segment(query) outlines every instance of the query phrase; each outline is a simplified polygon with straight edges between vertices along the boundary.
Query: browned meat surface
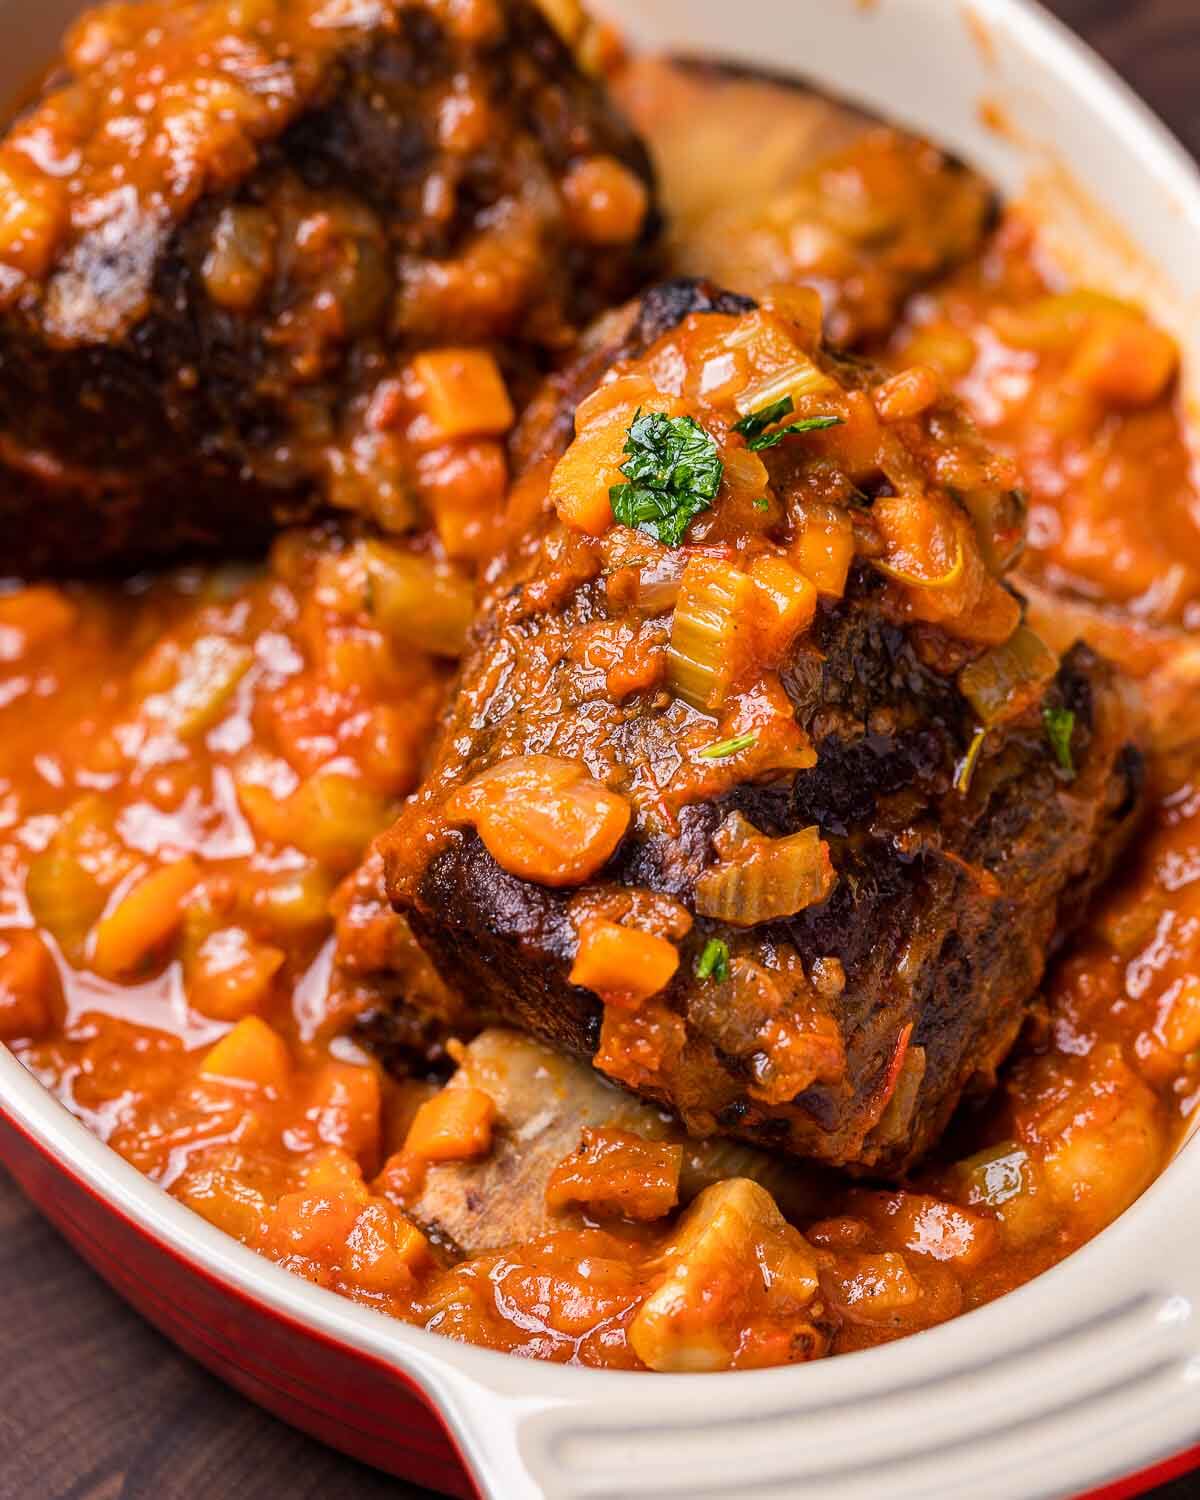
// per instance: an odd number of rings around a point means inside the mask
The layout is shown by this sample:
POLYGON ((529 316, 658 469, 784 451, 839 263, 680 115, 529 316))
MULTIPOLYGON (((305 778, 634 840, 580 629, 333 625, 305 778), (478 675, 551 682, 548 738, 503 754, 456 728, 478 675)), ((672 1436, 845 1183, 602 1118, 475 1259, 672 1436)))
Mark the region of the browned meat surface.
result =
POLYGON ((658 176, 669 265, 678 274, 710 277, 732 290, 756 296, 778 283, 804 283, 821 291, 828 335, 836 343, 851 344, 889 333, 910 293, 979 252, 994 216, 995 196, 985 180, 940 150, 794 81, 721 66, 642 56, 634 58, 615 80, 616 94, 649 146, 658 176))
MULTIPOLYGON (((50 88, 0 142, 0 455, 7 568, 24 573, 140 563, 186 548, 254 546, 275 524, 330 501, 400 531, 420 521, 422 504, 464 470, 502 492, 506 398, 495 382, 440 386, 405 361, 418 347, 504 344, 502 363, 518 370, 570 345, 580 324, 635 288, 656 221, 645 151, 533 0, 377 0, 351 7, 334 0, 272 0, 237 14, 216 0, 150 0, 89 13, 74 28, 50 88)), ((554 8, 573 34, 584 25, 570 5, 554 8)))
POLYGON ((1000 577, 1020 548, 1021 518, 1008 468, 988 455, 956 406, 919 372, 887 381, 818 347, 816 308, 795 293, 757 310, 703 286, 681 283, 654 290, 621 326, 609 320, 609 375, 577 413, 578 437, 555 468, 565 423, 555 404, 598 376, 606 356, 591 349, 588 380, 563 376, 536 407, 516 447, 532 466, 513 499, 514 549, 490 589, 426 785, 383 844, 389 893, 477 1022, 515 1023, 678 1112, 695 1133, 719 1132, 856 1168, 899 1172, 932 1144, 971 1079, 991 1076, 1017 1034, 1050 952, 1133 828, 1141 774, 1130 709, 1109 668, 1082 647, 1060 662, 1020 625, 1020 608, 1000 577), (724 465, 719 491, 674 546, 604 516, 633 425, 649 409, 696 421, 724 465), (789 421, 831 422, 764 444, 735 419, 789 390, 789 421))

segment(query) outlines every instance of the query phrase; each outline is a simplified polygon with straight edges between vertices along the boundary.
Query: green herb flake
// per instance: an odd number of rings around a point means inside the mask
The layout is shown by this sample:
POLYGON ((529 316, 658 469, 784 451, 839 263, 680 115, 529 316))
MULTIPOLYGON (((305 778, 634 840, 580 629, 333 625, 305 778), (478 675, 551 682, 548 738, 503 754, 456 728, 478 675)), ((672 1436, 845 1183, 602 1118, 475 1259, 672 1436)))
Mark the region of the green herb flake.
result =
POLYGON ((640 531, 667 546, 679 546, 691 519, 710 507, 719 490, 724 470, 715 440, 697 421, 687 416, 673 418, 659 412, 644 413, 639 409, 628 431, 624 452, 629 456, 620 469, 629 482, 610 488, 610 503, 617 522, 640 531))
POLYGON ((747 445, 750 450, 756 452, 774 448, 790 436, 809 432, 825 430, 843 423, 844 419, 836 415, 825 415, 803 419, 771 432, 751 438, 747 445))
POLYGON ((695 966, 695 974, 698 979, 705 980, 710 978, 722 983, 729 978, 729 952, 727 944, 721 939, 713 938, 707 942, 695 966))
POLYGON ((1043 708, 1043 718, 1047 736, 1060 768, 1073 777, 1076 773, 1072 752, 1072 740, 1076 719, 1074 712, 1067 709, 1047 706, 1043 708))
POLYGON ((754 509, 758 511, 765 512, 770 509, 770 500, 765 496, 755 499, 753 502, 754 509))
POLYGON ((758 437, 769 427, 774 425, 794 412, 794 403, 791 395, 786 395, 777 401, 766 406, 757 411, 746 416, 736 423, 733 430, 749 440, 758 437))
POLYGON ((981 727, 975 730, 972 740, 965 755, 956 768, 953 783, 955 790, 964 796, 968 794, 986 736, 986 730, 981 727))
POLYGON ((757 731, 751 731, 741 735, 713 744, 698 752, 699 758, 710 760, 724 759, 752 746, 757 742, 758 736, 757 731))

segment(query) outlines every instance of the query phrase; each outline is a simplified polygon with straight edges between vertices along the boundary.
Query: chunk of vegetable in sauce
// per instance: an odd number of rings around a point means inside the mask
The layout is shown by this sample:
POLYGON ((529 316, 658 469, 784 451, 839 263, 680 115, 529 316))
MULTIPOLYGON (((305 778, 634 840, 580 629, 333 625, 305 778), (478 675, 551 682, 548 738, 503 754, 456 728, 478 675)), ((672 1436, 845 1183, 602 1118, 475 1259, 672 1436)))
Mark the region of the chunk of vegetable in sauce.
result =
POLYGON ((502 761, 451 795, 445 807, 449 821, 473 825, 492 857, 508 872, 548 886, 581 885, 609 860, 627 829, 631 812, 629 801, 596 781, 580 763, 551 756, 533 755, 502 761))
POLYGON ((584 1127, 578 1149, 560 1162, 549 1178, 545 1197, 552 1208, 578 1204, 597 1217, 619 1215, 635 1221, 652 1221, 665 1217, 677 1203, 684 1147, 668 1142, 650 1141, 634 1133, 613 1128, 584 1127))
POLYGON ((660 936, 592 915, 580 927, 577 954, 569 976, 570 982, 592 991, 610 1003, 634 1005, 665 989, 679 966, 679 953, 673 943, 660 936))
POLYGON ((658 1371, 715 1371, 758 1362, 754 1345, 755 1313, 768 1307, 793 1319, 789 1336, 803 1357, 825 1342, 804 1316, 819 1290, 817 1257, 796 1230, 787 1224, 770 1194, 751 1180, 734 1178, 708 1188, 687 1211, 663 1257, 663 1282, 644 1303, 630 1325, 629 1340, 645 1364, 658 1371))
POLYGON ((478 1089, 464 1086, 444 1089, 419 1107, 405 1141, 405 1151, 424 1161, 452 1161, 486 1155, 491 1147, 493 1125, 496 1117, 496 1106, 490 1095, 478 1089))
POLYGON ((815 826, 778 838, 766 838, 738 813, 732 813, 713 839, 719 861, 702 874, 696 885, 696 908, 701 915, 742 927, 785 918, 826 900, 837 881, 826 844, 815 826))

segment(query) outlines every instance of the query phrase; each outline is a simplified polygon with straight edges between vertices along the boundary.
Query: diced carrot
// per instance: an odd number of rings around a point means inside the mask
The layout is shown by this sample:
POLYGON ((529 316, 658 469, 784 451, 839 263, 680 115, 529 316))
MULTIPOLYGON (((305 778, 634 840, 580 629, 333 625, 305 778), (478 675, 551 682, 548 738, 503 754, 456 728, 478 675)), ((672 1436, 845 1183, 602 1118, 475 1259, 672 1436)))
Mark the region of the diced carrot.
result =
POLYGON ((808 506, 796 529, 796 533, 790 549, 791 560, 799 571, 810 580, 820 595, 833 598, 842 598, 855 549, 855 542, 852 524, 846 512, 836 507, 816 504, 808 506))
POLYGON ((554 887, 582 884, 607 862, 627 830, 632 810, 627 799, 603 786, 578 762, 536 755, 511 758, 491 767, 449 798, 444 811, 449 821, 473 824, 490 854, 502 868, 519 877, 554 887))
POLYGON ((13 639, 14 650, 9 650, 6 641, 4 655, 6 659, 23 651, 62 637, 70 630, 77 617, 78 611, 70 599, 59 589, 48 586, 30 586, 0 598, 0 629, 15 632, 20 641, 13 639))
POLYGON ((428 1162, 437 1162, 470 1159, 486 1155, 491 1150, 493 1126, 496 1118, 496 1104, 489 1094, 474 1088, 448 1086, 420 1106, 411 1125, 405 1145, 405 1153, 428 1162))
POLYGON ((634 1005, 664 989, 678 968, 680 960, 677 948, 665 938, 602 918, 591 917, 582 924, 575 961, 569 976, 571 983, 590 990, 611 1003, 623 1002, 634 1005))
POLYGON ((34 931, 12 930, 0 938, 0 1040, 8 1041, 39 1036, 51 1027, 52 1003, 58 984, 54 962, 45 944, 34 931))
POLYGON ((777 660, 783 656, 798 635, 810 626, 815 615, 817 602, 817 591, 813 582, 783 558, 771 555, 757 559, 750 567, 750 577, 758 589, 763 608, 759 612, 759 630, 767 660, 777 660))
POLYGON ((41 278, 49 268, 68 220, 69 208, 66 183, 39 170, 9 150, 0 163, 0 260, 32 278, 41 278))
POLYGON ((258 1017, 251 1015, 239 1020, 231 1031, 211 1048, 201 1064, 202 1073, 281 1090, 286 1084, 289 1072, 289 1059, 286 1044, 274 1029, 258 1017))
POLYGON ((627 424, 623 420, 606 425, 600 425, 576 438, 554 469, 550 483, 550 497, 562 522, 591 536, 603 536, 614 524, 610 495, 611 488, 625 481, 620 469, 627 432, 627 424))
POLYGON ((366 1171, 373 1172, 379 1161, 382 1132, 382 1091, 376 1066, 330 1061, 322 1067, 313 1082, 308 1113, 319 1142, 342 1149, 361 1163, 366 1171))
POLYGON ((247 775, 239 773, 235 779, 236 794, 240 808, 258 839, 285 846, 290 840, 288 797, 277 795, 272 788, 252 780, 247 775))
POLYGON ((270 995, 274 978, 286 959, 282 950, 256 941, 239 926, 218 927, 207 935, 194 951, 185 954, 184 981, 189 1003, 198 1013, 213 1019, 234 1021, 252 1015, 264 1007, 270 995))
POLYGON ((338 1261, 353 1230, 361 1205, 360 1196, 349 1191, 333 1193, 328 1190, 303 1188, 280 1196, 273 1212, 264 1225, 259 1248, 273 1258, 302 1257, 321 1266, 338 1261))
POLYGON ((395 1204, 402 1206, 412 1201, 420 1194, 425 1180, 427 1162, 403 1148, 388 1158, 373 1185, 373 1190, 395 1204))
POLYGON ((335 1192, 349 1192, 363 1203, 367 1202, 370 1195, 363 1180, 362 1168, 357 1160, 344 1151, 337 1148, 332 1148, 321 1152, 305 1166, 303 1177, 304 1187, 309 1190, 335 1192))
POLYGON ((883 433, 879 415, 871 398, 866 392, 856 391, 839 398, 837 409, 843 420, 841 424, 831 429, 810 434, 805 439, 806 447, 812 454, 830 457, 851 482, 857 484, 867 481, 878 472, 883 433))
POLYGON ((924 365, 914 365, 899 372, 880 384, 872 393, 875 408, 884 423, 896 423, 917 417, 937 402, 941 394, 941 383, 935 371, 924 365))
POLYGON ((515 416, 503 377, 493 356, 485 351, 459 348, 443 348, 420 354, 413 360, 413 370, 422 393, 420 404, 429 420, 436 441, 473 436, 503 436, 513 424, 515 416))
POLYGON ((791 331, 798 334, 803 348, 814 350, 820 341, 824 318, 822 297, 815 287, 805 286, 790 281, 777 283, 768 288, 761 299, 761 306, 789 326, 791 331))
POLYGON ((952 381, 962 378, 970 371, 977 357, 976 345, 972 338, 948 321, 936 321, 919 328, 904 346, 904 357, 913 362, 918 362, 936 370, 946 379, 952 381))
POLYGON ((184 899, 200 878, 200 869, 194 858, 187 856, 170 864, 164 865, 144 876, 122 894, 114 907, 100 919, 93 930, 91 944, 91 966, 95 972, 112 980, 127 975, 170 941, 182 921, 184 899))
POLYGON ((889 1248, 910 1251, 940 1261, 952 1262, 965 1269, 975 1269, 1000 1247, 1000 1226, 995 1220, 953 1203, 930 1195, 904 1192, 881 1192, 858 1189, 851 1195, 850 1212, 859 1214, 883 1236, 889 1248))
POLYGON ((664 1217, 677 1203, 683 1151, 679 1144, 649 1140, 640 1135, 613 1128, 584 1127, 579 1148, 556 1166, 549 1179, 546 1191, 546 1204, 553 1209, 577 1203, 596 1215, 615 1214, 639 1221, 650 1221, 664 1217))
POLYGON ((630 169, 611 156, 601 155, 583 159, 570 169, 562 183, 569 227, 578 238, 595 245, 620 245, 629 243, 636 239, 645 220, 649 201, 645 184, 630 169))
POLYGON ((503 512, 507 482, 507 463, 502 445, 494 440, 445 445, 421 456, 417 466, 417 487, 426 506, 431 510, 445 554, 452 559, 479 560, 496 549, 503 512))
POLYGON ((881 497, 879 512, 872 506, 872 517, 886 550, 878 565, 889 577, 918 588, 953 594, 957 605, 977 571, 968 569, 968 550, 974 555, 975 537, 960 511, 932 497, 909 493, 881 497))
POLYGON ((1177 345, 1170 336, 1141 317, 1131 313, 1099 316, 1071 362, 1068 375, 1103 401, 1116 406, 1139 407, 1150 405, 1162 395, 1177 370, 1179 357, 1177 345))
POLYGON ((386 1201, 374 1200, 361 1210, 346 1241, 347 1248, 342 1269, 345 1277, 364 1292, 379 1294, 408 1286, 415 1272, 432 1261, 428 1241, 418 1228, 397 1209, 386 1201))

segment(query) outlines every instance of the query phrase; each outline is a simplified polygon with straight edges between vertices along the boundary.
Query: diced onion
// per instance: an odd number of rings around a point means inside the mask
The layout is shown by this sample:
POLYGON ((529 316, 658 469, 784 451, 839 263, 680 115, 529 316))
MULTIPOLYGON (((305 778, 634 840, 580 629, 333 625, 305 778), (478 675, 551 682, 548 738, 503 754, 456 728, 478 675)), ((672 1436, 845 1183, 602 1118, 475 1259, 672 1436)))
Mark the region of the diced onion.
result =
POLYGON ((994 648, 962 670, 959 675, 959 687, 985 728, 1015 717, 1041 698, 1044 689, 1058 671, 1058 659, 1032 630, 1022 625, 1004 644, 994 648))
POLYGON ((663 613, 675 607, 679 595, 680 587, 686 565, 686 557, 677 550, 673 550, 639 568, 635 593, 636 608, 650 615, 663 613))
POLYGON ((1025 537, 1026 501, 1022 491, 1012 489, 980 488, 958 493, 956 497, 971 517, 984 562, 993 576, 1000 576, 1013 566, 1023 551, 1025 537))
MULTIPOLYGON (((818 827, 812 826, 780 838, 766 838, 735 813, 722 829, 730 834, 722 849, 729 855, 701 876, 696 885, 696 909, 700 915, 746 928, 769 921, 785 919, 828 899, 837 878, 818 827), (729 827, 736 818, 737 828, 729 827)), ((722 848, 720 832, 717 847, 722 848)))
POLYGON ((893 566, 881 560, 875 560, 874 565, 878 571, 894 581, 916 588, 941 590, 953 587, 963 575, 965 564, 965 555, 961 538, 956 537, 956 549, 954 559, 948 568, 938 575, 925 576, 893 566))
POLYGON ((493 860, 512 875, 551 887, 578 885, 594 877, 611 856, 625 833, 633 810, 628 800, 594 779, 582 763, 545 755, 526 755, 499 761, 449 796, 444 811, 449 822, 473 824, 493 860))

